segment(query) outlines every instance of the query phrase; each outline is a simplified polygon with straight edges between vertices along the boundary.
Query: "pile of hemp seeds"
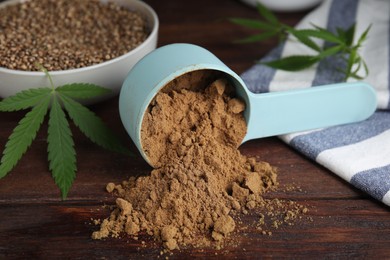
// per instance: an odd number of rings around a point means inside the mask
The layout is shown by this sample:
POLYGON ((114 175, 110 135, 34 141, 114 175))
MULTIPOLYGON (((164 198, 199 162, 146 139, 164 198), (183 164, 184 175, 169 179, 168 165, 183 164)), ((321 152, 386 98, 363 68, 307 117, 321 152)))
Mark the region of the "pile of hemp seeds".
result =
POLYGON ((37 64, 41 65, 49 71, 76 69, 101 63, 115 58, 127 53, 145 41, 150 33, 145 18, 139 13, 131 11, 112 2, 102 3, 98 0, 29 0, 14 4, 10 4, 0 9, 0 67, 17 70, 30 71, 39 71, 37 64))

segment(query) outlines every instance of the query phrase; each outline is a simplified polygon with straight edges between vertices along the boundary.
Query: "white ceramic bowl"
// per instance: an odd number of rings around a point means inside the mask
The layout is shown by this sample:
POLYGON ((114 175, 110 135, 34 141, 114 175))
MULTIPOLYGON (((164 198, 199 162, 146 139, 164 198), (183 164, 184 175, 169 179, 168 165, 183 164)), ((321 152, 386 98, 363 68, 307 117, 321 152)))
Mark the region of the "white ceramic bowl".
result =
POLYGON ((287 12, 291 12, 304 10, 313 7, 323 1, 324 0, 240 0, 243 2, 254 7, 258 4, 256 3, 261 3, 269 9, 273 11, 287 12))
MULTIPOLYGON (((138 0, 107 0, 109 1, 118 3, 120 5, 139 12, 144 16, 150 29, 150 34, 146 40, 134 49, 123 55, 108 61, 98 64, 81 68, 58 71, 53 71, 49 72, 56 86, 72 83, 92 83, 112 90, 111 94, 93 101, 96 101, 104 99, 119 93, 121 87, 123 82, 131 68, 144 56, 156 48, 157 43, 159 23, 157 15, 151 7, 143 2, 138 0)), ((33 88, 49 86, 49 81, 43 72, 38 72, 15 70, 0 67, 0 97, 4 98, 15 94, 20 91, 33 88)), ((23 0, 10 0, 1 3, 0 8, 10 4, 15 4, 19 2, 23 2, 23 0)))

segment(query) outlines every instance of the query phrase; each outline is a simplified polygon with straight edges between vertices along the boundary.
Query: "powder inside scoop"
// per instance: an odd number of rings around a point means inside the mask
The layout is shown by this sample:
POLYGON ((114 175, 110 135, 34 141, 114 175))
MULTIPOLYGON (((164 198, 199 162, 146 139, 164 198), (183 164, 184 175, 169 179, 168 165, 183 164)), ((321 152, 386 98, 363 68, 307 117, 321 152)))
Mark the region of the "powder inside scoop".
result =
POLYGON ((197 71, 185 75, 168 84, 153 100, 145 115, 142 128, 142 143, 145 150, 155 168, 148 176, 133 177, 119 185, 109 184, 106 189, 117 194, 116 207, 111 216, 103 221, 99 230, 92 234, 93 238, 100 239, 111 235, 115 237, 124 232, 135 237, 140 231, 145 231, 163 243, 166 248, 172 250, 188 245, 197 246, 221 245, 226 238, 236 229, 235 215, 266 205, 262 194, 277 185, 276 169, 267 163, 242 155, 238 148, 246 132, 246 123, 242 112, 246 109, 243 101, 234 96, 234 90, 227 80, 209 71, 197 71))

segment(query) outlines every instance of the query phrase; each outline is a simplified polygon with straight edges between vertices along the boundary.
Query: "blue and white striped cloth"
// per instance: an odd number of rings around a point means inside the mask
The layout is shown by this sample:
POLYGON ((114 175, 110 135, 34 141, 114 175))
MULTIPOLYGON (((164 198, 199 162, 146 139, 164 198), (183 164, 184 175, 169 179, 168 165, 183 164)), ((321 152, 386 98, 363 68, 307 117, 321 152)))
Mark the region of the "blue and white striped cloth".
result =
MULTIPOLYGON (((288 144, 306 156, 327 168, 356 187, 366 192, 375 198, 390 206, 390 80, 390 1, 386 0, 325 0, 321 5, 306 16, 296 27, 301 28, 310 28, 313 24, 333 30, 338 27, 346 29, 356 22, 356 37, 360 36, 367 27, 372 24, 368 37, 360 51, 368 66, 370 71, 365 81, 371 84, 377 90, 378 104, 378 110, 366 121, 357 123, 304 132, 288 134, 280 137, 288 144)), ((250 90, 259 93, 309 87, 338 82, 342 81, 342 75, 332 68, 342 66, 344 61, 334 58, 329 58, 309 69, 299 72, 290 72, 275 70, 265 66, 257 64, 241 75, 250 90)), ((295 54, 314 54, 312 50, 290 38, 270 52, 263 60, 270 60, 295 54)))

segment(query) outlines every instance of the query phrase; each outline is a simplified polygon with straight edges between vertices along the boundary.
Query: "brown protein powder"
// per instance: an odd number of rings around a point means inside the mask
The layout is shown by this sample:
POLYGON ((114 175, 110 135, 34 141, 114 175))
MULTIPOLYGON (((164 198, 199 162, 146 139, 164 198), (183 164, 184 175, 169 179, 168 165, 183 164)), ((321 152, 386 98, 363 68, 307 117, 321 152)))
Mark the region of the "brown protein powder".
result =
MULTIPOLYGON (((237 224, 234 216, 259 207, 275 210, 272 216, 276 215, 278 201, 267 202, 262 196, 263 193, 277 186, 276 169, 269 164, 243 155, 237 149, 246 133, 246 123, 242 113, 246 107, 242 100, 234 97, 234 92, 228 81, 223 78, 215 79, 216 75, 210 71, 196 71, 184 75, 168 84, 154 99, 146 112, 142 128, 142 140, 144 148, 155 168, 149 176, 133 177, 119 185, 111 183, 107 185, 107 191, 117 194, 116 207, 109 217, 101 223, 100 230, 93 233, 91 238, 100 239, 110 236, 117 237, 123 232, 135 237, 141 231, 145 231, 162 243, 169 250, 178 249, 183 246, 221 246, 225 240, 236 228, 237 224), (208 87, 196 89, 203 84, 208 87)), ((294 206, 290 214, 294 214, 302 208, 294 206)), ((264 223, 258 223, 259 231, 264 223)))
POLYGON ((125 54, 139 45, 146 39, 149 33, 145 20, 141 15, 111 2, 105 4, 97 0, 28 0, 16 4, 8 5, 0 10, 0 67, 19 70, 34 71, 38 70, 36 63, 43 65, 49 71, 73 69, 84 67, 104 62, 125 54))

